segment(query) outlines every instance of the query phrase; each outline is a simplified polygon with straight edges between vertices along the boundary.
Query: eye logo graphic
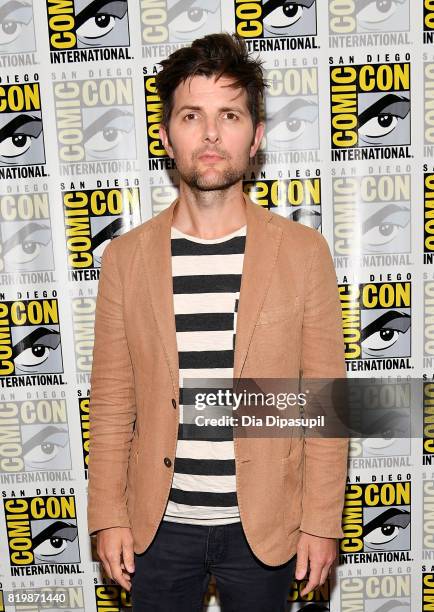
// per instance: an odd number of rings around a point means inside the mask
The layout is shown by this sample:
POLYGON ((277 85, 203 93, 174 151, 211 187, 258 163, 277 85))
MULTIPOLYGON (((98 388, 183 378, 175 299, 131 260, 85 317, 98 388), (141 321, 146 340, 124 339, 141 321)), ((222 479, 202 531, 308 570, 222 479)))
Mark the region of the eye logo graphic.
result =
POLYGON ((411 453, 411 422, 412 386, 407 382, 394 381, 386 384, 382 379, 371 378, 363 381, 363 386, 351 407, 351 422, 354 429, 362 432, 363 438, 351 437, 350 444, 350 456, 353 468, 368 468, 373 469, 382 467, 392 457, 401 458, 393 465, 408 465, 407 459, 411 453))
POLYGON ((272 210, 278 208, 277 212, 293 220, 321 231, 321 177, 284 180, 267 180, 243 181, 243 191, 257 204, 272 210))
MULTIPOLYGON (((52 233, 49 204, 48 192, 40 193, 18 194, 0 194, 0 272, 10 273, 54 270, 54 260, 52 242, 52 233)), ((26 281, 26 276, 22 274, 22 280, 26 281)))
POLYGON ((178 43, 189 42, 193 40, 218 31, 221 26, 220 8, 221 4, 220 0, 163 0, 157 3, 153 0, 142 0, 141 7, 142 43, 146 45, 159 44, 165 42, 178 43))
POLYGON ((411 195, 411 174, 399 174, 377 175, 372 174, 365 176, 334 177, 332 181, 334 224, 334 252, 336 256, 385 254, 386 253, 409 253, 411 249, 411 213, 410 209, 411 195))
POLYGON ((60 329, 57 299, 35 300, 9 301, 0 303, 0 324, 3 329, 0 351, 2 355, 0 362, 0 376, 13 375, 52 373, 63 372, 60 329))
MULTIPOLYGON (((74 191, 67 191, 62 193, 64 208, 64 219, 69 269, 78 271, 93 268, 100 268, 103 252, 110 241, 130 229, 136 224, 140 223, 140 201, 138 188, 119 188, 114 189, 106 189, 74 191)), ((73 280, 84 280, 82 275, 73 275, 73 280)))
POLYGON ((270 85, 266 93, 265 108, 265 122, 266 132, 264 140, 264 148, 268 151, 317 150, 319 146, 319 123, 318 80, 316 67, 283 70, 277 69, 268 70, 265 76, 270 85))
POLYGON ((234 0, 236 33, 247 39, 265 37, 299 37, 316 35, 317 31, 316 14, 316 0, 300 0, 293 2, 285 0, 243 0, 234 0))
POLYGON ((69 433, 66 402, 64 399, 28 400, 20 402, 6 402, 2 404, 0 423, 3 432, 9 432, 8 440, 0 443, 0 472, 9 473, 56 470, 71 470, 71 460, 69 442, 69 433))
POLYGON ((33 5, 32 0, 17 0, 13 3, 8 0, 0 0, 0 53, 17 54, 29 53, 36 50, 34 25, 33 16, 33 5))
POLYGON ((7 498, 3 500, 9 548, 9 552, 12 575, 21 575, 20 569, 30 565, 47 564, 80 563, 79 543, 75 499, 74 495, 67 496, 49 496, 14 498, 7 498))
POLYGON ((73 81, 54 82, 53 86, 59 158, 60 162, 68 165, 87 161, 122 160, 136 159, 136 145, 134 125, 133 92, 132 79, 119 77, 108 79, 92 79, 73 81))
POLYGON ((348 2, 348 0, 329 0, 329 35, 345 35, 354 33, 401 32, 408 31, 410 26, 409 10, 410 0, 364 0, 356 2, 348 2))
POLYGON ((409 551, 411 547, 411 481, 397 482, 358 484, 348 484, 346 490, 342 525, 344 536, 340 541, 340 550, 342 554, 367 553, 381 553, 376 556, 362 555, 355 560, 362 562, 369 561, 380 561, 384 557, 380 554, 395 551, 409 551))
MULTIPOLYGON (((337 66, 330 68, 331 134, 332 154, 340 150, 344 151, 351 148, 374 147, 378 148, 395 145, 405 145, 410 144, 410 63, 395 63, 393 64, 374 64, 337 66)), ((340 160, 339 155, 332 155, 332 160, 340 160)))
POLYGON ((38 164, 45 164, 45 156, 39 82, 18 84, 0 86, 1 111, 0 116, 0 166, 26 166, 38 164))
POLYGON ((129 46, 128 13, 128 4, 127 0, 74 0, 46 0, 48 21, 49 38, 51 51, 65 51, 71 49, 83 49, 101 47, 129 46))
POLYGON ((369 283, 361 285, 339 285, 339 292, 341 300, 345 354, 346 360, 401 358, 411 356, 411 282, 397 282, 395 283, 369 283))

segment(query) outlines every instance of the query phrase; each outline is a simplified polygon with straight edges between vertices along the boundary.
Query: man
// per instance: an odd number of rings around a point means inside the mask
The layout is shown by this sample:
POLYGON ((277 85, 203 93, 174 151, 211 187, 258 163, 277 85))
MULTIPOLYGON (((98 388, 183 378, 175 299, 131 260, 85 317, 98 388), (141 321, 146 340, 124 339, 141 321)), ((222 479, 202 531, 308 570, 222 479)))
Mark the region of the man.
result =
MULTIPOLYGON (((309 577, 302 595, 324 583, 336 555, 336 537, 342 537, 341 520, 346 472, 347 441, 343 439, 288 437, 237 438, 228 427, 220 439, 193 423, 188 378, 345 378, 344 348, 335 272, 327 243, 319 232, 263 209, 243 195, 242 177, 265 134, 259 112, 264 83, 260 62, 248 56, 244 42, 227 34, 212 34, 176 51, 163 62, 156 81, 163 107, 160 137, 168 154, 176 160, 180 178, 179 198, 160 214, 114 240, 104 251, 98 290, 90 403, 89 534, 97 532, 97 549, 108 575, 131 592, 134 610, 198 611, 211 574, 215 575, 223 611, 284 611, 291 579, 309 577)), ((208 416, 219 412, 208 407, 208 416)))

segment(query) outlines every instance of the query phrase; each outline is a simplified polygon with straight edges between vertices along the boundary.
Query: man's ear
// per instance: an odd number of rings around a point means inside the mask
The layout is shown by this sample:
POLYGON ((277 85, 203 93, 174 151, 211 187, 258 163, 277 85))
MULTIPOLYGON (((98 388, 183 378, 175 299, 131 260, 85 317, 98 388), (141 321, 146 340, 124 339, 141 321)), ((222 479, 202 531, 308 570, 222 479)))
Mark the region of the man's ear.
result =
POLYGON ((265 130, 265 126, 264 122, 259 122, 256 127, 254 137, 251 145, 250 150, 249 156, 252 157, 255 155, 260 145, 264 135, 265 130))
POLYGON ((174 158, 173 150, 170 141, 167 128, 162 124, 160 124, 159 129, 159 136, 164 148, 168 154, 170 158, 174 158))

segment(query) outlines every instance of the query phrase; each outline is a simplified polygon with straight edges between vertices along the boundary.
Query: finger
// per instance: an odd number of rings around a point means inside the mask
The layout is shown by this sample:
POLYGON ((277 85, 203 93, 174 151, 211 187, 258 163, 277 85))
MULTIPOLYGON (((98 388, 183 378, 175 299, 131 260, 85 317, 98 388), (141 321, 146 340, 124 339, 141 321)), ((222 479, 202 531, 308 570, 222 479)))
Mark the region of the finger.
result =
POLYGON ((311 591, 319 585, 320 576, 321 576, 322 565, 313 563, 310 567, 309 578, 308 582, 305 586, 305 588, 301 591, 300 595, 303 596, 311 591))
POLYGON ((295 577, 297 580, 301 580, 306 576, 308 563, 308 556, 306 547, 299 547, 297 550, 296 564, 295 577))
POLYGON ((320 579, 320 584, 323 585, 328 577, 331 565, 332 564, 325 564, 321 572, 320 579))
POLYGON ((306 583, 306 584, 304 589, 300 592, 300 596, 303 597, 312 591, 316 588, 317 584, 316 584, 310 580, 306 583))
POLYGON ((132 573, 135 571, 134 556, 134 552, 132 544, 123 543, 122 556, 124 566, 128 572, 132 573))
POLYGON ((129 582, 130 578, 128 574, 122 571, 120 559, 113 558, 110 563, 110 568, 113 579, 114 580, 125 589, 129 590, 129 582))
POLYGON ((129 591, 131 587, 131 583, 130 578, 128 574, 122 574, 122 572, 118 573, 120 574, 114 576, 114 580, 121 586, 126 590, 129 591))

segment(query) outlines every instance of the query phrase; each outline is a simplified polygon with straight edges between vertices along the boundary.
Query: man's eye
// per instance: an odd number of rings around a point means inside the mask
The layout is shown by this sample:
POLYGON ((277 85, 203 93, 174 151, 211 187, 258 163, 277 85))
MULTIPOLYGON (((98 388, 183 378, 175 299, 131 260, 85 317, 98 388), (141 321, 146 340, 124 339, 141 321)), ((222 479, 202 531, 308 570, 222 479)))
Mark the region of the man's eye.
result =
POLYGON ((227 112, 226 115, 227 118, 230 119, 236 119, 238 118, 236 114, 232 112, 227 112))
POLYGON ((196 115, 194 114, 196 113, 189 113, 184 117, 189 120, 191 119, 194 119, 196 115))

